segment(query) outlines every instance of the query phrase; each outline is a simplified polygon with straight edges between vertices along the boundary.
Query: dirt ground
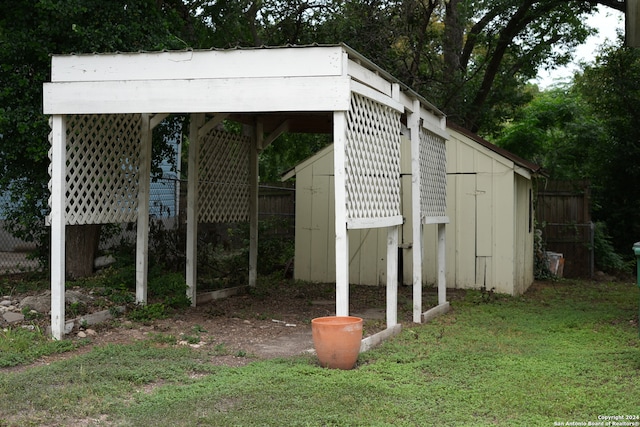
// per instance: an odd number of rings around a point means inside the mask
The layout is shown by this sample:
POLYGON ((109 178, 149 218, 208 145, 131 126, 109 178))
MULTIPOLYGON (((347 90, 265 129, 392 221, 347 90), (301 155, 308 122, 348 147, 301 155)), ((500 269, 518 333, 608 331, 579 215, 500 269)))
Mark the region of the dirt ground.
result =
MULTIPOLYGON (((207 302, 192 308, 178 310, 165 319, 158 319, 151 322, 133 322, 125 316, 79 330, 75 329, 65 339, 78 340, 85 334, 91 343, 73 352, 43 358, 37 364, 44 364, 88 351, 94 346, 110 343, 130 343, 138 340, 155 339, 159 342, 166 342, 165 338, 174 337, 178 345, 188 345, 195 349, 213 354, 211 362, 218 365, 241 366, 259 359, 285 357, 312 352, 311 318, 335 315, 335 284, 297 284, 288 280, 268 287, 260 287, 241 294, 207 302)), ((367 336, 386 328, 386 287, 350 286, 350 314, 364 318, 364 335, 367 336)), ((412 298, 412 287, 400 286, 398 300, 398 319, 400 323, 411 322, 412 298)), ((423 299, 425 305, 436 298, 436 290, 427 288, 423 299)))

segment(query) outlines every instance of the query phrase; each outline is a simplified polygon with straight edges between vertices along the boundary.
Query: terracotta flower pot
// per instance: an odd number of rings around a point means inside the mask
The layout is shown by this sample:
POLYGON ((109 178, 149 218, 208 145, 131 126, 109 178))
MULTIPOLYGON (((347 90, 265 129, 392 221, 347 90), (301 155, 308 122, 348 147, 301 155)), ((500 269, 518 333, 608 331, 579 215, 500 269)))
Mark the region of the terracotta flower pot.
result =
POLYGON ((312 332, 313 340, 319 362, 323 367, 343 369, 352 369, 357 361, 361 344, 363 322, 362 318, 350 316, 331 316, 312 319, 312 332))

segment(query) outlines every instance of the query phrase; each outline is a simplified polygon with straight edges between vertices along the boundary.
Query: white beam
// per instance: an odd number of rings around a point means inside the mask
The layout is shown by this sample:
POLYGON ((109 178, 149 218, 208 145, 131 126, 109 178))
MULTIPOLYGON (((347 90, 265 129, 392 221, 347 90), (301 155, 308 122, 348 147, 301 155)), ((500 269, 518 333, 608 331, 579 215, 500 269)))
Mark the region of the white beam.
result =
POLYGON ((60 115, 56 115, 51 118, 51 142, 52 146, 51 169, 51 297, 51 330, 53 338, 60 340, 64 336, 65 318, 65 261, 66 185, 66 118, 60 115))
POLYGON ((249 259, 249 286, 255 287, 257 280, 258 237, 258 191, 259 179, 258 148, 263 144, 263 123, 259 120, 257 120, 253 129, 252 143, 250 148, 249 169, 249 186, 250 190, 249 211, 250 238, 249 259))
POLYGON ((247 78, 264 76, 269 77, 284 76, 288 77, 341 75, 343 71, 343 49, 340 45, 298 48, 218 50, 118 53, 92 55, 53 55, 52 60, 52 82, 85 81, 89 82, 113 80, 168 80, 177 78, 188 79, 226 78, 230 77, 247 78))
POLYGON ((187 228, 186 251, 186 273, 187 295, 191 302, 192 307, 196 305, 197 301, 196 285, 197 281, 197 240, 198 218, 198 194, 199 146, 200 142, 199 133, 199 129, 204 121, 204 114, 191 114, 190 119, 188 165, 187 200, 187 228))
POLYGON ((334 181, 335 189, 334 193, 335 201, 335 223, 336 287, 336 316, 347 316, 349 313, 349 241, 347 227, 346 184, 346 166, 345 168, 346 156, 345 148, 346 140, 346 113, 342 111, 338 111, 333 113, 334 135, 334 181))
POLYGON ((438 304, 442 305, 446 303, 446 265, 445 261, 446 247, 446 225, 442 223, 438 225, 438 257, 437 261, 438 267, 438 304))
POLYGON ((387 328, 391 328, 397 324, 398 284, 398 226, 393 226, 388 228, 387 235, 387 275, 386 304, 387 304, 386 313, 387 328))
POLYGON ((141 304, 147 304, 148 259, 149 214, 150 186, 150 178, 152 147, 152 133, 150 125, 150 118, 148 114, 142 114, 140 134, 140 145, 138 202, 136 257, 136 303, 141 304))
POLYGON ((45 83, 43 87, 43 110, 45 114, 102 114, 147 113, 183 111, 208 113, 214 111, 237 112, 310 111, 327 111, 348 110, 350 103, 350 78, 341 76, 332 77, 251 78, 241 79, 235 78, 190 80, 186 79, 168 80, 146 80, 136 81, 126 80, 89 82, 45 83))
POLYGON ((413 100, 413 110, 408 116, 408 126, 410 130, 411 150, 411 169, 412 173, 411 182, 411 196, 412 204, 411 208, 412 214, 412 258, 413 270, 412 274, 413 286, 413 322, 417 323, 421 323, 422 317, 422 273, 423 251, 423 241, 421 217, 420 166, 420 112, 421 108, 419 100, 413 100))

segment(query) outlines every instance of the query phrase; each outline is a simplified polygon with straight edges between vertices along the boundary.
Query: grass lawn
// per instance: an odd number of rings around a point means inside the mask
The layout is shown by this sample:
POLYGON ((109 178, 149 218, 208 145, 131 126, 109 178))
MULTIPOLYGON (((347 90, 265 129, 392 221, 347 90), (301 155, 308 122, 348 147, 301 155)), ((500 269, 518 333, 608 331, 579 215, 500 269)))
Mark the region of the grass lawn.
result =
POLYGON ((376 349, 360 355, 357 368, 350 371, 320 369, 314 356, 255 362, 240 368, 212 366, 210 352, 149 341, 128 345, 109 345, 45 366, 35 366, 14 372, 0 369, 0 426, 68 425, 181 426, 533 426, 608 424, 604 417, 622 416, 617 425, 640 425, 640 353, 638 334, 638 287, 634 284, 561 281, 536 285, 522 297, 495 296, 488 300, 476 291, 456 294, 451 312, 425 325, 403 325, 403 332, 376 349))

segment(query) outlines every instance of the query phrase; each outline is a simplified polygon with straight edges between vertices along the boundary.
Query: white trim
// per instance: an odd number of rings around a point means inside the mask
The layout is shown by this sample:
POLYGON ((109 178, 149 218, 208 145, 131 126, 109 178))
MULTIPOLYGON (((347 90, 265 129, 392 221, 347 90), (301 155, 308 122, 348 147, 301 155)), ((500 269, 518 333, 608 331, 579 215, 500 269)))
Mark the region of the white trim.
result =
POLYGON ((52 82, 85 82, 125 80, 169 80, 178 77, 182 79, 202 79, 235 77, 240 78, 288 76, 293 77, 342 75, 342 54, 344 50, 342 46, 320 47, 264 49, 246 49, 219 51, 205 50, 189 51, 121 53, 90 55, 57 55, 52 57, 52 82))
POLYGON ((357 81, 389 97, 392 96, 391 82, 373 71, 361 65, 353 60, 348 60, 349 67, 348 72, 351 77, 357 81))
POLYGON ((350 79, 342 76, 331 77, 289 77, 231 79, 171 80, 76 82, 70 83, 45 83, 43 89, 43 110, 45 114, 111 114, 171 112, 257 112, 280 111, 347 111, 350 105, 350 79))
POLYGON ((199 146, 200 142, 199 129, 202 125, 205 118, 203 114, 191 114, 190 119, 188 158, 187 206, 187 226, 186 249, 186 272, 187 296, 190 300, 193 307, 197 302, 197 240, 198 218, 198 180, 199 158, 199 146))
POLYGON ((66 258, 65 245, 66 203, 66 118, 60 115, 56 115, 51 118, 51 141, 52 145, 51 162, 51 212, 50 216, 51 226, 51 329, 53 338, 59 340, 63 338, 65 325, 65 262, 66 258))
POLYGON ((149 217, 150 183, 150 174, 152 150, 152 134, 150 126, 150 118, 148 114, 143 114, 141 119, 139 172, 137 225, 136 230, 137 235, 136 244, 136 303, 141 304, 147 304, 148 255, 149 217))
POLYGON ((346 172, 345 168, 346 158, 345 150, 346 142, 346 113, 342 112, 335 112, 333 116, 334 130, 334 183, 335 189, 334 193, 335 201, 335 254, 336 258, 335 262, 336 274, 336 316, 347 316, 349 313, 349 238, 347 228, 346 183, 346 172))
POLYGON ((413 270, 412 274, 413 294, 413 323, 421 323, 422 307, 422 275, 423 253, 423 242, 422 225, 420 219, 421 215, 420 164, 420 104, 419 100, 414 100, 412 108, 413 112, 408 115, 408 125, 410 130, 411 152, 411 193, 412 203, 411 207, 412 215, 412 237, 413 247, 412 252, 413 270))
POLYGON ((387 277, 386 300, 386 313, 387 329, 395 326, 398 322, 397 316, 398 296, 398 244, 399 226, 393 226, 388 228, 387 233, 387 277))
POLYGON ((422 222, 424 224, 448 224, 450 221, 448 216, 432 217, 423 217, 422 222))
POLYGON ((373 100, 381 104, 391 108, 401 113, 405 112, 404 111, 404 106, 399 102, 390 97, 367 86, 354 80, 351 80, 351 91, 373 100))
POLYGON ((403 215, 398 215, 390 217, 382 218, 351 218, 347 219, 347 229, 359 229, 380 228, 393 227, 391 226, 401 225, 404 221, 403 215))

